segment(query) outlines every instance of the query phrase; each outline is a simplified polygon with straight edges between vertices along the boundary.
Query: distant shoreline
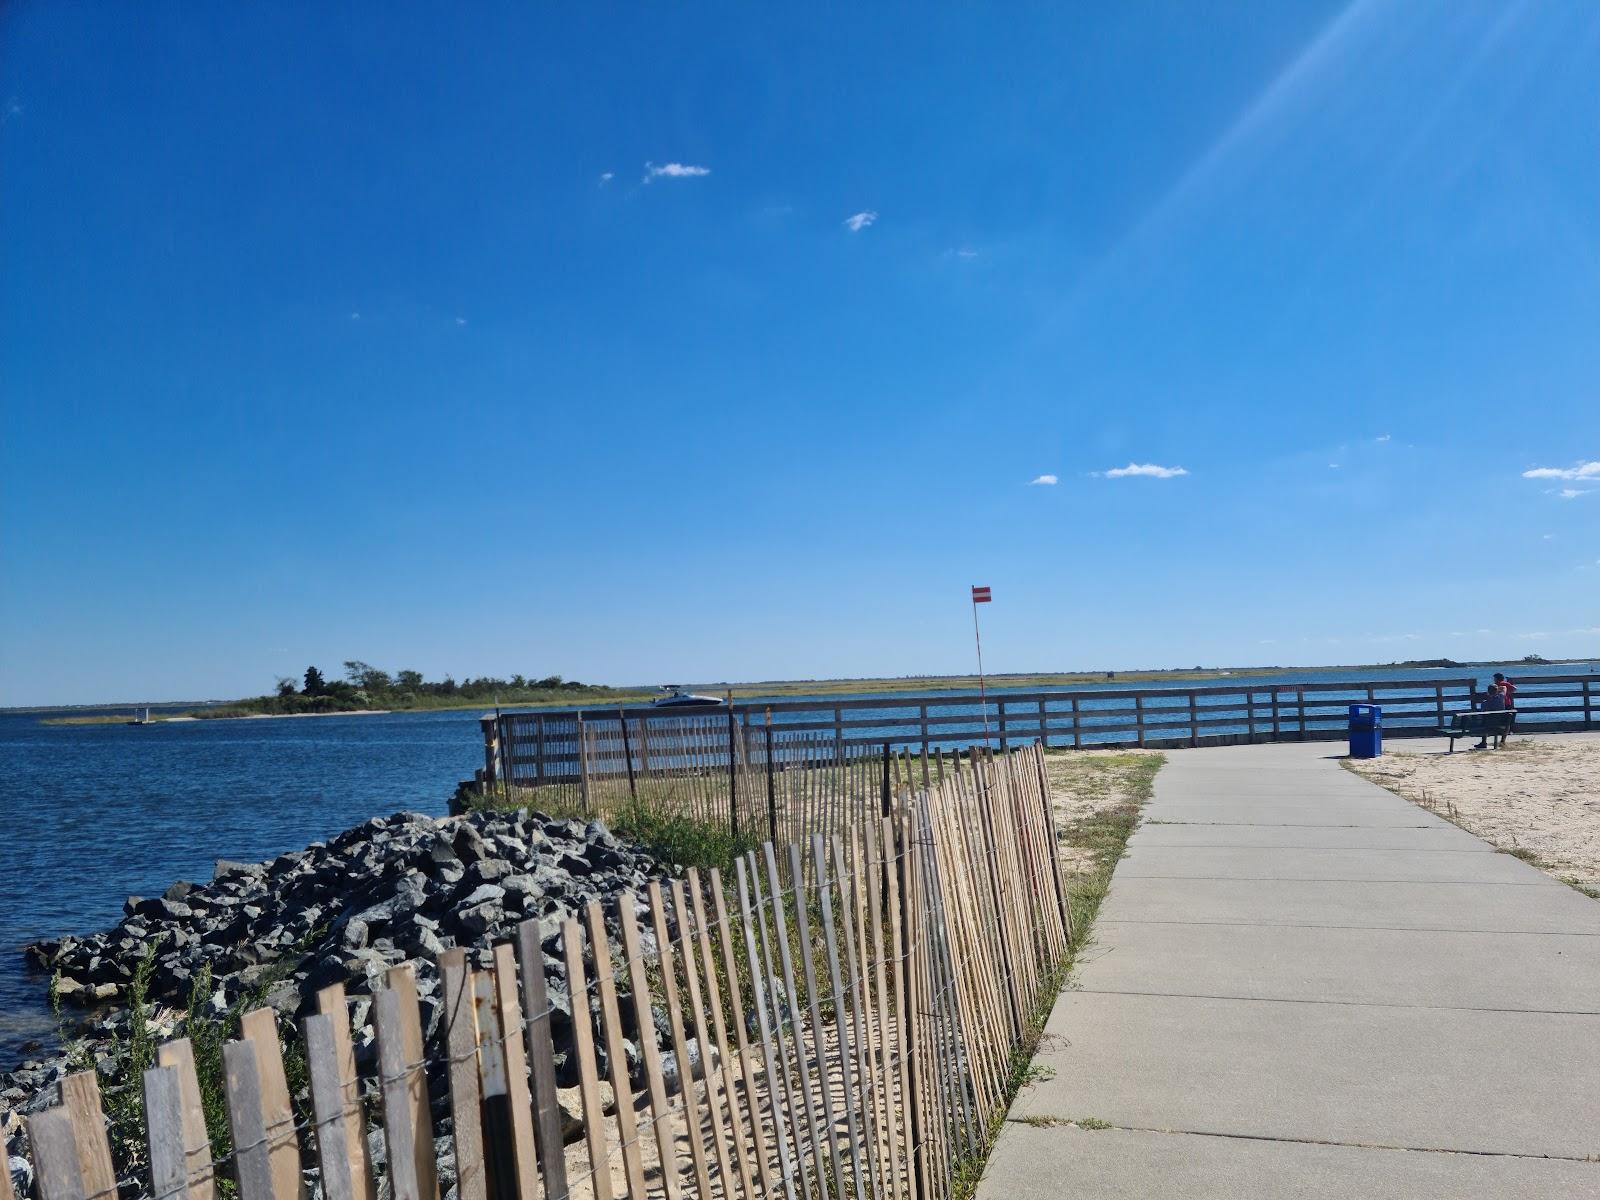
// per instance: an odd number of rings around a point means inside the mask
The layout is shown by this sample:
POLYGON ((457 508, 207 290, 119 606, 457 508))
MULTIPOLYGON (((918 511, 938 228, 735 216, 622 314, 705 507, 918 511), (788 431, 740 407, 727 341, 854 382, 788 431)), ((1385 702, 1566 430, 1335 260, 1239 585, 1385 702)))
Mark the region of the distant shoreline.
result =
MULTIPOLYGON (((1462 662, 1427 660, 1374 664, 1057 672, 1023 672, 986 675, 989 687, 1053 687, 1086 686, 1109 681, 1120 683, 1176 683, 1294 673, 1404 669, 1470 672, 1486 668, 1583 666, 1597 662, 1592 658, 1542 660, 1537 663, 1497 660, 1462 662)), ((915 676, 753 681, 735 684, 699 683, 688 687, 720 695, 731 692, 735 700, 757 697, 820 696, 862 692, 875 694, 976 689, 980 683, 977 675, 929 675, 915 676)), ((209 715, 195 710, 231 708, 246 701, 169 703, 158 707, 186 710, 171 716, 152 716, 150 723, 235 720, 314 716, 382 715, 403 712, 493 710, 497 705, 489 698, 458 703, 397 705, 380 708, 353 708, 303 713, 228 712, 209 715)), ((575 694, 534 701, 503 697, 499 707, 520 709, 581 707, 597 709, 646 703, 660 694, 657 689, 627 688, 599 697, 575 694)), ((132 720, 129 712, 70 716, 71 708, 127 709, 158 708, 154 703, 97 706, 39 707, 0 710, 10 715, 40 714, 40 724, 57 726, 125 724, 132 720)))

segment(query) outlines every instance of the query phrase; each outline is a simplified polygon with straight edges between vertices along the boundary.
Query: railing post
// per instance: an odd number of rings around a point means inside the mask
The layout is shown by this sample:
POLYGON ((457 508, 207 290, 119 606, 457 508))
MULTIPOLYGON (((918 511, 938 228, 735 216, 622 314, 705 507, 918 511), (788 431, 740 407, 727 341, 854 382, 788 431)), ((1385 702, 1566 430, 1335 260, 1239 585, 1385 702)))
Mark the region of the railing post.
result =
POLYGON ((727 713, 728 743, 728 787, 730 818, 730 832, 733 842, 737 845, 739 830, 737 807, 737 749, 736 745, 737 721, 733 707, 730 702, 727 713))
POLYGON ((1252 688, 1246 692, 1247 716, 1248 730, 1247 739, 1250 744, 1256 744, 1255 693, 1252 688))
POLYGON ((580 796, 585 815, 591 815, 588 769, 587 740, 584 720, 581 713, 577 717, 577 746, 580 781, 580 796))
POLYGON ((1038 702, 1039 720, 1039 735, 1042 747, 1049 747, 1047 712, 1045 699, 1041 697, 1038 702))
POLYGON ((1583 684, 1583 697, 1584 725, 1588 727, 1594 725, 1592 683, 1590 679, 1584 679, 1583 684))
POLYGON ((844 752, 844 735, 843 730, 842 707, 835 705, 834 712, 835 736, 835 760, 842 763, 844 752))
POLYGON ((1074 749, 1080 749, 1082 745, 1080 698, 1074 694, 1071 701, 1071 713, 1074 749))
POLYGON ((997 699, 997 710, 999 741, 999 746, 1002 752, 1006 751, 1008 747, 1007 726, 1007 712, 1005 698, 997 699))
POLYGON ((1436 705, 1436 717, 1438 726, 1443 727, 1445 720, 1445 716, 1443 687, 1442 683, 1435 683, 1436 705))
POLYGON ((1278 685, 1274 684, 1271 691, 1271 710, 1272 730, 1274 741, 1281 740, 1280 695, 1278 685))
POLYGON ((1297 700, 1297 716, 1300 741, 1306 741, 1307 732, 1305 705, 1305 693, 1303 687, 1299 687, 1296 692, 1297 700))
POLYGON ((622 745, 627 771, 630 799, 637 800, 637 787, 632 752, 627 725, 627 720, 624 710, 618 709, 618 716, 622 739, 622 745))
POLYGON ((541 713, 536 719, 536 744, 535 771, 536 783, 543 783, 546 777, 546 742, 545 719, 541 713))
POLYGON ((1189 708, 1190 734, 1190 747, 1196 747, 1199 743, 1198 712, 1197 707, 1196 694, 1192 691, 1188 694, 1189 708))
POLYGON ((774 741, 770 707, 766 711, 766 717, 764 733, 765 745, 767 798, 770 840, 776 845, 778 841, 774 764, 774 741))
POLYGON ((928 705, 924 702, 919 705, 919 715, 923 754, 925 758, 929 750, 929 732, 928 705))
POLYGON ((1138 748, 1144 748, 1146 744, 1145 721, 1143 699, 1143 695, 1136 695, 1134 699, 1136 712, 1136 735, 1138 748))

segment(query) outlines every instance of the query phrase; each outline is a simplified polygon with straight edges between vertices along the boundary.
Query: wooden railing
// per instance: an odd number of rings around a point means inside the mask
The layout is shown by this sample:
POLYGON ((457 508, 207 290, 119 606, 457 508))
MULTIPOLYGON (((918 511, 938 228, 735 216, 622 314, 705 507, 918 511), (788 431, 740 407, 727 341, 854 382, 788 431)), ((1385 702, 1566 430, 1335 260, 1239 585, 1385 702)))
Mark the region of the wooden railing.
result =
MULTIPOLYGON (((1454 711, 1473 707, 1480 699, 1474 678, 1348 682, 1250 683, 1159 689, 1126 688, 991 694, 985 705, 970 695, 887 694, 881 697, 741 703, 693 717, 665 708, 590 709, 518 713, 483 718, 484 766, 478 781, 535 785, 623 772, 638 776, 663 763, 696 764, 699 771, 733 771, 759 757, 770 727, 780 740, 804 736, 832 745, 841 757, 852 747, 910 749, 918 754, 981 745, 1002 749, 1037 740, 1049 747, 1140 746, 1167 748, 1245 741, 1322 740, 1344 737, 1350 703, 1381 705, 1386 733, 1405 737, 1435 729, 1454 711)), ((1600 720, 1600 675, 1530 676, 1518 684, 1519 729, 1594 729, 1600 720)))

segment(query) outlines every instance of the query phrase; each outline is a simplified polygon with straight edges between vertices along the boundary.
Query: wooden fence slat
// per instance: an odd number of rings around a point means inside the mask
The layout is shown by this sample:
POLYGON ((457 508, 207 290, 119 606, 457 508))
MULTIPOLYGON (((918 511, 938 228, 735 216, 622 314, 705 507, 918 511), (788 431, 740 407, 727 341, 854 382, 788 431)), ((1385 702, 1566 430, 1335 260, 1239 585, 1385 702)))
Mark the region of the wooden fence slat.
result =
POLYGON ((187 1200, 216 1200, 217 1193, 210 1138, 206 1123, 193 1056, 192 1044, 187 1037, 167 1041, 157 1048, 157 1066, 176 1070, 180 1081, 186 1155, 185 1175, 188 1181, 187 1200))
MULTIPOLYGON (((748 1115, 751 1141, 755 1149, 756 1176, 763 1196, 771 1196, 774 1188, 767 1151, 767 1138, 757 1087, 746 1027, 744 1004, 734 944, 724 897, 723 881, 719 868, 712 867, 709 873, 710 890, 713 900, 712 914, 716 925, 724 972, 728 987, 745 1108, 748 1115)), ((749 965, 753 977, 757 969, 753 957, 749 965)), ((732 1097, 736 1090, 730 1082, 729 1093, 732 1097)), ((724 1055, 728 1051, 724 1036, 724 1055)))
POLYGON ((637 899, 631 892, 622 894, 618 900, 618 910, 634 1012, 638 1021, 637 1038, 645 1069, 654 1135, 656 1140, 663 1186, 668 1200, 677 1200, 679 1193, 678 1171, 671 1122, 671 1111, 665 1087, 653 1015, 653 1007, 637 919, 637 899))
POLYGON ((607 1053, 609 1072, 615 1102, 618 1137, 621 1144, 629 1200, 644 1200, 646 1192, 642 1160, 638 1143, 638 1132, 609 942, 601 904, 596 900, 587 905, 586 916, 595 968, 595 978, 601 1001, 602 1024, 607 1053))
MULTIPOLYGON (((141 1081, 145 1119, 146 1144, 149 1156, 151 1191, 152 1200, 176 1200, 187 1191, 187 1158, 181 1077, 175 1068, 157 1066, 145 1070, 141 1081)), ((348 1200, 344 1198, 330 1196, 328 1200, 348 1200)))
POLYGON ((423 1041, 418 1008, 414 968, 408 963, 391 968, 385 975, 386 986, 373 992, 373 1010, 380 1064, 380 1083, 392 1200, 438 1200, 439 1192, 426 1073, 423 1063, 423 1041))
POLYGON ((869 821, 865 827, 865 857, 862 889, 868 904, 873 982, 876 995, 876 1028, 878 1067, 875 1075, 878 1084, 879 1126, 884 1135, 887 1153, 887 1194, 894 1200, 902 1200, 906 1195, 900 1168, 899 1135, 902 1119, 896 1117, 894 1080, 897 1076, 896 1055, 890 1024, 891 997, 888 988, 887 954, 893 952, 885 946, 882 901, 886 890, 884 849, 880 845, 880 829, 888 823, 886 818, 882 824, 869 821))
POLYGON ((254 1047, 257 1060, 257 1076, 266 1134, 270 1142, 270 1159, 275 1200, 304 1200, 306 1189, 300 1169, 300 1150, 279 1041, 275 1011, 269 1008, 259 1008, 244 1014, 241 1020, 242 1038, 254 1047))
POLYGON ((845 993, 851 1013, 851 1041, 855 1082, 854 1094, 846 1099, 860 1115, 867 1179, 857 1186, 869 1186, 873 1197, 882 1197, 884 1189, 881 1148, 878 1133, 875 1076, 870 1064, 873 1056, 870 1011, 870 990, 867 968, 869 952, 863 940, 865 926, 863 900, 865 870, 861 858, 858 826, 853 821, 850 830, 852 869, 847 866, 842 840, 836 835, 833 840, 833 861, 846 954, 845 993))
POLYGON ((539 1178, 523 1017, 517 991, 517 970, 514 947, 506 943, 496 946, 493 953, 496 1009, 496 1018, 504 1041, 503 1045, 511 1122, 510 1132, 516 1175, 516 1195, 522 1200, 538 1200, 539 1178))
POLYGON ((518 1173, 512 1128, 509 1075, 505 1052, 505 1041, 496 1004, 496 984, 494 971, 471 971, 472 999, 478 1042, 474 1058, 479 1075, 484 1188, 491 1200, 518 1200, 518 1173))
POLYGON ((92 1070, 68 1074, 60 1083, 61 1102, 72 1123, 81 1181, 87 1195, 91 1197, 116 1192, 116 1181, 96 1073, 92 1070))
MULTIPOLYGON (((40 1200, 87 1200, 79 1162, 73 1119, 63 1106, 55 1106, 32 1113, 25 1120, 35 1168, 35 1187, 40 1200)), ((9 1163, 5 1169, 9 1176, 9 1163)))
POLYGON ((611 1200, 612 1195, 605 1130, 605 1119, 600 1097, 592 1025, 584 963, 584 940, 581 924, 568 917, 562 923, 562 939, 567 985, 571 1006, 574 1037, 572 1055, 576 1058, 579 1071, 585 1135, 591 1169, 590 1184, 595 1200, 611 1200))
POLYGON ((316 1013, 303 1019, 303 1026, 310 1094, 316 1133, 315 1140, 324 1200, 355 1200, 359 1166, 351 1160, 345 1096, 341 1078, 333 1017, 316 1013))
POLYGON ((259 1075, 259 1058, 256 1047, 248 1040, 226 1042, 223 1049, 225 1084, 230 1127, 234 1148, 234 1172, 241 1200, 276 1200, 271 1150, 259 1075))
POLYGON ((482 1119, 483 1102, 478 1059, 478 1033, 471 972, 464 949, 458 946, 445 949, 437 958, 439 973, 451 1108, 459 1200, 487 1200, 482 1119))
POLYGON ((317 992, 318 1013, 330 1019, 334 1042, 334 1063, 340 1085, 342 1107, 346 1115, 345 1130, 347 1142, 346 1156, 350 1166, 355 1200, 377 1200, 377 1189, 367 1142, 365 1113, 355 1061, 349 1011, 344 984, 335 982, 317 992))
MULTIPOLYGON (((810 1148, 819 1191, 825 1189, 830 1170, 816 1113, 816 1099, 813 1092, 809 1062, 812 1052, 806 1045, 806 1028, 800 995, 796 986, 785 916, 784 890, 772 845, 768 843, 763 848, 768 878, 775 937, 783 976, 783 989, 788 1001, 790 1027, 794 1044, 807 1131, 810 1135, 810 1148)), ((792 872, 797 905, 804 911, 803 874, 796 867, 792 872)), ((798 936, 797 944, 809 959, 810 943, 802 936, 798 936)))
MULTIPOLYGON (((836 927, 833 903, 834 890, 829 883, 828 855, 823 835, 817 834, 811 838, 811 847, 834 1012, 834 1057, 839 1072, 841 1096, 848 1137, 848 1153, 852 1164, 851 1180, 856 1200, 863 1200, 863 1169, 860 1157, 857 1106, 851 1095, 851 1081, 854 1073, 852 1044, 838 953, 839 934, 836 927)), ((818 1056, 821 1061, 824 1049, 819 1035, 818 1056)), ((845 1191, 841 1184, 838 1195, 843 1196, 845 1191)), ((813 1006, 817 998, 813 992, 813 1006)))
MULTIPOLYGON (((679 937, 678 948, 681 956, 690 1003, 690 1015, 696 1035, 706 1107, 708 1112, 712 1147, 724 1195, 731 1199, 733 1192, 733 1170, 727 1145, 726 1124, 723 1118, 718 1080, 720 1068, 713 1065, 710 1027, 706 1019, 699 969, 683 881, 674 878, 671 888, 679 937)), ((682 1068, 687 1073, 687 1062, 682 1068)))
MULTIPOLYGON (((9 1154, 4 1146, 0 1144, 0 1170, 0 1200, 15 1200, 14 1189, 11 1177, 9 1154)), ((158 1193, 154 1200, 165 1200, 158 1193)))
POLYGON ((700 1110, 694 1088, 675 970, 673 951, 666 910, 659 881, 651 880, 648 891, 653 925, 660 959, 663 992, 678 1073, 679 1091, 683 1101, 684 1119, 698 1197, 710 1198, 711 1190, 700 1110))
MULTIPOLYGON (((753 854, 736 860, 736 879, 747 958, 750 964, 752 991, 763 1058, 765 1081, 785 1200, 797 1200, 795 1181, 795 1159, 791 1158, 786 1129, 794 1132, 796 1152, 803 1164, 803 1151, 799 1149, 798 1123, 789 1086, 786 1061, 780 1073, 778 1055, 787 1056, 780 1029, 774 1029, 768 1004, 776 1008, 777 1002, 771 991, 773 977, 764 924, 759 918, 759 896, 756 907, 752 908, 750 883, 759 878, 753 854), (780 1098, 785 1108, 780 1112, 780 1098), (757 948, 759 930, 760 954, 757 948)), ((802 1180, 801 1196, 808 1191, 802 1180)))
POLYGON ((526 1010, 525 1019, 534 1109, 534 1133, 547 1200, 568 1200, 569 1189, 565 1166, 561 1113, 558 1105, 550 1011, 541 936, 541 921, 531 918, 518 925, 517 954, 526 1010))

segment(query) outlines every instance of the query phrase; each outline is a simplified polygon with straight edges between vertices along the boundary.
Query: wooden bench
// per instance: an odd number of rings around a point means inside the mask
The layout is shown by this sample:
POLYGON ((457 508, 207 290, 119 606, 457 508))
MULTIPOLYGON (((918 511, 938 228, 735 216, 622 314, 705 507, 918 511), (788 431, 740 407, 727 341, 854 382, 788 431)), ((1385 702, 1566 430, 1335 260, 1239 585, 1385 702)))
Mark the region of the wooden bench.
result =
POLYGON ((1451 714, 1449 724, 1438 728, 1437 733, 1450 739, 1449 753, 1453 753, 1455 740, 1473 735, 1484 741, 1498 737, 1498 744, 1502 747, 1516 716, 1515 710, 1498 710, 1459 712, 1451 714))

